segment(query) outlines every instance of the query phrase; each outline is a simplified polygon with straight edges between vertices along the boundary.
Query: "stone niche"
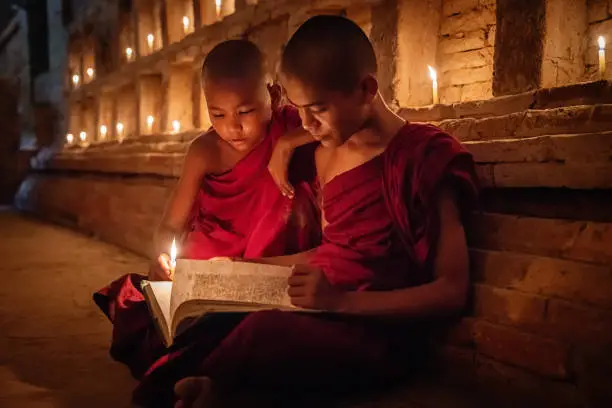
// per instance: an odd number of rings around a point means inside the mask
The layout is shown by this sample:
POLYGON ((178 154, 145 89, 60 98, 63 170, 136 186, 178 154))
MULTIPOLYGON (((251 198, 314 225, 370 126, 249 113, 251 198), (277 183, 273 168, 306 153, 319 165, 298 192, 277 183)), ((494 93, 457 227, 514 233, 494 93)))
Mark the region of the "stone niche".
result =
POLYGON ((167 72, 167 121, 165 129, 168 132, 173 133, 186 130, 193 129, 194 125, 194 86, 194 70, 192 62, 174 64, 169 66, 167 72), (177 122, 179 126, 176 126, 177 122))
POLYGON ((83 77, 83 83, 87 84, 95 79, 97 71, 96 59, 95 52, 95 43, 92 37, 90 36, 84 40, 85 45, 82 56, 83 60, 83 69, 82 73, 83 77))
POLYGON ((78 88, 82 85, 83 76, 82 61, 82 42, 73 38, 68 49, 67 73, 66 78, 65 89, 70 90, 74 90, 78 88))
POLYGON ((115 122, 113 118, 115 103, 115 95, 111 92, 101 92, 98 101, 97 122, 98 124, 96 141, 104 141, 112 138, 116 138, 115 128, 115 122))
POLYGON ((149 74, 140 76, 138 81, 139 91, 139 108, 140 134, 149 134, 158 133, 165 128, 165 118, 163 118, 164 95, 162 86, 164 77, 160 74, 149 74))
POLYGON ((81 131, 83 125, 82 122, 82 107, 80 101, 72 101, 69 103, 70 107, 70 112, 68 124, 68 133, 73 135, 74 139, 72 139, 76 142, 79 136, 79 132, 81 131))
POLYGON ((118 41, 120 57, 120 61, 124 64, 132 62, 138 57, 138 43, 136 33, 136 21, 135 14, 131 12, 133 6, 131 2, 122 2, 123 6, 120 9, 118 18, 119 30, 119 36, 118 41))
MULTIPOLYGON (((85 132, 86 138, 84 141, 79 138, 79 142, 88 142, 95 141, 96 137, 96 129, 97 117, 96 112, 97 110, 96 105, 97 103, 94 97, 88 97, 84 99, 81 105, 82 110, 81 119, 81 127, 80 132, 85 132)), ((77 134, 74 135, 77 137, 77 134)))
MULTIPOLYGON (((236 4, 235 0, 195 0, 195 3, 198 10, 197 16, 198 15, 200 23, 202 26, 214 24, 216 22, 221 20, 225 17, 232 14, 236 11, 236 4)), ((252 4, 257 3, 254 0, 252 4)))
POLYGON ((137 96, 135 84, 129 84, 118 89, 116 99, 116 116, 117 120, 115 124, 115 134, 117 139, 121 140, 139 135, 139 126, 137 104, 137 96), (123 125, 118 128, 119 124, 123 125))
POLYGON ((140 0, 136 3, 138 36, 138 41, 139 55, 142 56, 150 55, 163 47, 163 39, 161 19, 162 15, 162 4, 160 0, 140 0))
POLYGON ((166 3, 166 23, 169 43, 177 42, 181 40, 186 36, 193 32, 195 27, 194 22, 194 4, 193 0, 168 0, 166 3))

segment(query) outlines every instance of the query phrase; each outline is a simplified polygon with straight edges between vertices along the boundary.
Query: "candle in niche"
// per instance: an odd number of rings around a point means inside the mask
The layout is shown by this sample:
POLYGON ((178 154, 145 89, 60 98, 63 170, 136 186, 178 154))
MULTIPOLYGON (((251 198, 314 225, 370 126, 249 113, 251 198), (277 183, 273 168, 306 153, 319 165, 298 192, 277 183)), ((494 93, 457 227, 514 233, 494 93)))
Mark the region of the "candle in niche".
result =
POLYGON ((599 36, 598 39, 599 53, 598 51, 599 57, 599 73, 602 79, 605 77, 606 63, 605 51, 606 43, 605 39, 603 36, 599 36))
POLYGON ((74 74, 72 77, 72 81, 74 86, 77 87, 79 84, 80 80, 80 76, 78 74, 74 74))
POLYGON ((80 140, 81 142, 85 142, 87 137, 87 135, 85 131, 81 131, 79 135, 80 140))
POLYGON ((101 139, 105 139, 108 131, 107 126, 103 125, 101 125, 99 131, 100 129, 100 137, 101 139))
POLYGON ((183 16, 182 20, 183 24, 184 34, 188 34, 190 30, 190 21, 189 17, 185 16, 183 16))
POLYGON ((220 18, 221 16, 221 12, 222 0, 215 0, 216 12, 217 18, 220 18))
POLYGON ((73 134, 69 133, 66 136, 66 141, 68 144, 72 144, 74 142, 74 138, 73 134))
POLYGON ((439 103, 438 88, 437 75, 436 70, 432 67, 428 65, 429 74, 432 81, 432 89, 433 103, 434 105, 439 103))
POLYGON ((172 123, 172 128, 174 133, 176 133, 180 132, 181 126, 180 122, 178 120, 174 120, 172 123))
POLYGON ((124 125, 120 122, 118 122, 116 126, 117 136, 119 140, 122 140, 124 135, 124 125))
POLYGON ((154 42, 155 38, 154 35, 150 33, 150 34, 147 35, 147 42, 150 53, 151 52, 153 51, 154 42))
POLYGON ((152 133, 154 121, 155 121, 154 116, 150 115, 148 115, 146 119, 147 128, 147 132, 150 133, 152 133))
POLYGON ((126 59, 127 61, 131 61, 133 57, 133 49, 131 47, 127 47, 125 50, 126 59))
POLYGON ((94 69, 90 67, 86 71, 87 74, 89 79, 93 79, 95 73, 94 69))

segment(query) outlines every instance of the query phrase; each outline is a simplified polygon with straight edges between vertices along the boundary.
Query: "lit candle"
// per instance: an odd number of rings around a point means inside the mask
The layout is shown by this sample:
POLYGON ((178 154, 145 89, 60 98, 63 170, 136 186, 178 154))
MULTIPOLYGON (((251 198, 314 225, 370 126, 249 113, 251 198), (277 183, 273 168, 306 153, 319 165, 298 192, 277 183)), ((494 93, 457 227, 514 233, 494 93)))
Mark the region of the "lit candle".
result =
POLYGON ((173 271, 176 266, 177 249, 175 239, 174 237, 173 239, 170 252, 170 265, 173 271))
POLYGON ((187 16, 183 16, 182 22, 183 22, 184 33, 186 34, 189 32, 190 24, 190 20, 187 16))
POLYGON ((100 137, 103 139, 105 139, 107 134, 107 126, 103 125, 101 125, 100 128, 100 137))
POLYGON ((152 129, 154 122, 154 116, 150 115, 148 115, 146 119, 147 127, 147 129, 148 133, 152 133, 152 129))
POLYGON ((599 36, 598 38, 599 52, 599 73, 602 79, 603 78, 605 77, 606 64, 605 57, 605 50, 606 42, 603 36, 599 36))
POLYGON ((438 89, 437 76, 436 70, 432 67, 428 65, 428 66, 430 77, 432 81, 432 87, 433 103, 434 105, 439 103, 438 89))
POLYGON ((123 136, 124 129, 124 125, 120 122, 118 122, 116 126, 117 134, 119 140, 122 140, 123 136))
POLYGON ((147 35, 147 42, 149 49, 150 53, 151 52, 153 51, 154 39, 154 35, 150 33, 150 34, 147 35))
POLYGON ((172 123, 172 125, 174 133, 178 133, 180 131, 181 127, 181 125, 179 121, 178 120, 174 120, 172 123))
POLYGON ((66 136, 66 140, 68 144, 72 144, 74 140, 74 138, 73 134, 69 133, 66 136))
POLYGON ((80 81, 80 76, 78 74, 74 74, 72 77, 72 81, 75 87, 78 86, 78 85, 80 81))
POLYGON ((81 131, 79 135, 79 139, 80 137, 81 142, 85 142, 87 137, 87 135, 85 131, 81 131))
POLYGON ((91 68, 88 68, 86 72, 90 80, 91 79, 92 79, 94 75, 95 72, 93 68, 89 67, 91 68))
POLYGON ((216 9, 216 13, 217 17, 220 17, 221 15, 221 11, 222 1, 220 0, 215 0, 216 9))
POLYGON ((127 47, 125 50, 125 54, 126 54, 127 61, 131 61, 132 59, 133 53, 133 49, 131 47, 127 47))

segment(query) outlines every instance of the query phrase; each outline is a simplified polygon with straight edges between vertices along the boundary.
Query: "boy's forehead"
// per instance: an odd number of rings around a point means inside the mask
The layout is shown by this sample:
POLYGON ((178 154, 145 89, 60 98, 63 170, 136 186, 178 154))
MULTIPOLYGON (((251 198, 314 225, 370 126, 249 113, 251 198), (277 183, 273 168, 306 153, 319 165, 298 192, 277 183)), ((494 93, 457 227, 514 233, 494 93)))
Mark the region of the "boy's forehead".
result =
POLYGON ((219 95, 225 95, 232 94, 238 97, 249 99, 251 99, 261 94, 261 90, 265 87, 263 80, 252 77, 243 77, 241 78, 206 79, 204 80, 204 91, 207 97, 213 97, 219 95))
POLYGON ((285 78, 283 82, 283 86, 287 97, 290 103, 296 106, 302 106, 319 103, 333 99, 333 91, 324 89, 295 78, 285 78))

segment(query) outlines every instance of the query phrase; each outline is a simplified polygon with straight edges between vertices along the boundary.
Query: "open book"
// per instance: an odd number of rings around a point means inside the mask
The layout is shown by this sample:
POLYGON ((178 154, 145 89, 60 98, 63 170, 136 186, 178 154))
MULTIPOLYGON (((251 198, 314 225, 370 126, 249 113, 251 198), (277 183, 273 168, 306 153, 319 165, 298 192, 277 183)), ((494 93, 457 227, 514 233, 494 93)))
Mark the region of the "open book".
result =
POLYGON ((144 295, 150 311, 162 335, 167 346, 172 344, 179 324, 187 318, 198 317, 206 313, 217 312, 247 312, 267 309, 296 310, 305 311, 292 305, 287 292, 287 280, 292 271, 291 267, 242 262, 190 260, 178 259, 173 282, 164 281, 160 282, 144 281, 142 285, 144 295))

